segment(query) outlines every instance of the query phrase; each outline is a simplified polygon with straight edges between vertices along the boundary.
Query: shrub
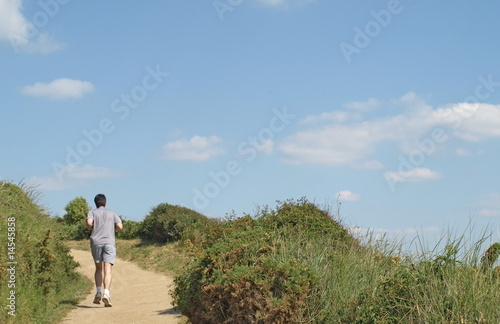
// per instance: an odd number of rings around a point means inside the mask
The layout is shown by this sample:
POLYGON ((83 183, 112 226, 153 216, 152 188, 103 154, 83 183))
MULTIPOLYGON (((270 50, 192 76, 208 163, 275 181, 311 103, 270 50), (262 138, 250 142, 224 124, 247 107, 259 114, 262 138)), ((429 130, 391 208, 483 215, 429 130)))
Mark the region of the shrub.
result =
POLYGON ((305 304, 314 282, 315 275, 307 265, 288 255, 280 255, 279 238, 274 234, 269 234, 261 227, 255 227, 245 231, 231 231, 226 237, 215 243, 205 251, 203 257, 199 258, 193 267, 176 279, 176 287, 173 295, 176 303, 181 312, 189 317, 192 323, 287 323, 292 322, 298 317, 301 307, 305 304))
POLYGON ((254 217, 246 216, 212 224, 205 234, 203 244, 197 246, 197 258, 188 270, 176 278, 176 287, 173 293, 174 301, 181 312, 190 318, 191 323, 299 323, 313 307, 308 306, 313 291, 318 290, 318 272, 325 269, 314 269, 304 253, 305 249, 315 244, 322 245, 327 241, 330 249, 339 249, 351 244, 357 245, 357 241, 325 212, 304 198, 298 201, 289 200, 281 203, 275 210, 263 209, 254 217))
POLYGON ((126 220, 122 219, 123 227, 122 231, 117 231, 116 233, 116 237, 117 239, 121 239, 130 240, 139 238, 142 228, 142 222, 138 222, 130 220, 126 220))
POLYGON ((487 269, 491 269, 493 265, 497 260, 500 254, 500 243, 494 243, 486 250, 482 258, 481 259, 481 265, 482 269, 486 270, 487 269))
POLYGON ((142 222, 141 237, 147 240, 160 243, 171 242, 180 240, 185 230, 193 226, 196 226, 202 224, 207 221, 207 217, 195 211, 188 208, 176 205, 171 205, 166 203, 162 203, 152 209, 142 222))
POLYGON ((321 236, 326 236, 332 239, 339 246, 348 247, 357 242, 339 223, 332 218, 328 212, 321 209, 314 204, 310 202, 305 198, 297 200, 288 200, 284 202, 278 202, 279 204, 275 211, 268 211, 265 209, 259 217, 260 221, 267 227, 273 229, 277 229, 284 233, 293 235, 299 233, 303 235, 305 234, 308 239, 316 239, 321 236))

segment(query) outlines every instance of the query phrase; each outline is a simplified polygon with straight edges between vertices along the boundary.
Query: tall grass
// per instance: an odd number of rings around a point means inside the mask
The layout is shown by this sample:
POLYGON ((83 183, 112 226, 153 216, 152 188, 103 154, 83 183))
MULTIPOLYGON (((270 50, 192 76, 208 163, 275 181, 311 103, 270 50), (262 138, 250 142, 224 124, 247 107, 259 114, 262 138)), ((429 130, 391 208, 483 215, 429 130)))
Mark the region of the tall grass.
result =
POLYGON ((432 251, 420 251, 409 253, 402 253, 400 247, 389 242, 382 244, 368 241, 370 248, 353 246, 349 249, 340 253, 327 241, 315 241, 305 246, 292 239, 285 244, 288 254, 300 254, 316 272, 319 278, 318 284, 311 294, 302 316, 296 322, 303 323, 498 323, 500 318, 500 309, 497 304, 500 297, 500 277, 498 272, 490 267, 480 267, 487 235, 484 231, 481 236, 472 242, 465 234, 455 237, 445 234, 432 251), (383 247, 383 251, 374 247, 383 247))

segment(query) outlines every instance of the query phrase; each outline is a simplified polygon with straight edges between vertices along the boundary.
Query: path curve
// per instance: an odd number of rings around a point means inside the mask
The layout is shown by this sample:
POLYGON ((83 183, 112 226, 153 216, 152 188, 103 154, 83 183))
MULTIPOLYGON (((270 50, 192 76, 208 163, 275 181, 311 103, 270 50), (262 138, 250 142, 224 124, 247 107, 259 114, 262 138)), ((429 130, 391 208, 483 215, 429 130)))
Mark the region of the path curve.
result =
MULTIPOLYGON (((134 324, 151 323, 176 324, 180 323, 182 316, 173 307, 171 303, 172 299, 168 292, 172 289, 173 278, 141 269, 133 263, 116 258, 113 274, 111 289, 112 307, 104 307, 103 303, 97 305, 92 303, 95 292, 95 289, 83 300, 76 305, 77 308, 71 311, 62 322, 66 324, 93 323, 115 323, 134 324)), ((90 252, 71 249, 71 255, 81 264, 76 270, 93 280, 95 267, 90 252)))

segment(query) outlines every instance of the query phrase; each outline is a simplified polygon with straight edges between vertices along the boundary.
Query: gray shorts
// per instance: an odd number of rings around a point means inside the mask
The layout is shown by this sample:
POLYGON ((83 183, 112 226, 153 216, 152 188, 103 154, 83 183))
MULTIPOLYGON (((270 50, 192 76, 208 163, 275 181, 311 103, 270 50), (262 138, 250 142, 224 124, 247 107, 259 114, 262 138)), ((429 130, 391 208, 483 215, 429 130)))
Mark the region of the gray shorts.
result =
POLYGON ((107 262, 108 263, 114 264, 114 263, 116 256, 116 248, 114 245, 110 244, 102 244, 100 245, 95 245, 91 246, 92 255, 95 263, 107 262))

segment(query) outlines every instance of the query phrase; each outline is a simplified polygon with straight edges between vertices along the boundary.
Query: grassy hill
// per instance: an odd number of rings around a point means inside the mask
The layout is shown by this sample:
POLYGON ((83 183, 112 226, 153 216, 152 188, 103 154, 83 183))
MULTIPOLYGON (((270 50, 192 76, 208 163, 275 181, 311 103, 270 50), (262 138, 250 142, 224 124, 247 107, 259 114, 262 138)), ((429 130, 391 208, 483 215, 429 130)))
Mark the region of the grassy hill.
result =
MULTIPOLYGON (((256 215, 232 219, 208 226, 198 240, 190 241, 195 258, 188 268, 176 278, 176 287, 173 295, 179 309, 194 323, 357 323, 499 323, 500 309, 496 304, 500 297, 500 271, 493 267, 500 252, 500 244, 496 243, 489 247, 482 257, 478 252, 483 239, 464 250, 465 239, 461 237, 450 239, 442 251, 426 252, 419 255, 406 255, 395 249, 383 249, 361 243, 349 234, 345 228, 327 212, 304 199, 280 202, 275 209, 265 208, 256 215)), ((392 247, 389 243, 378 247, 392 247)))
POLYGON ((7 182, 0 182, 0 297, 1 303, 0 323, 57 323, 71 307, 76 304, 80 297, 88 292, 90 288, 90 283, 73 270, 78 265, 68 254, 69 249, 63 244, 61 229, 58 223, 47 214, 36 202, 33 192, 7 182))

